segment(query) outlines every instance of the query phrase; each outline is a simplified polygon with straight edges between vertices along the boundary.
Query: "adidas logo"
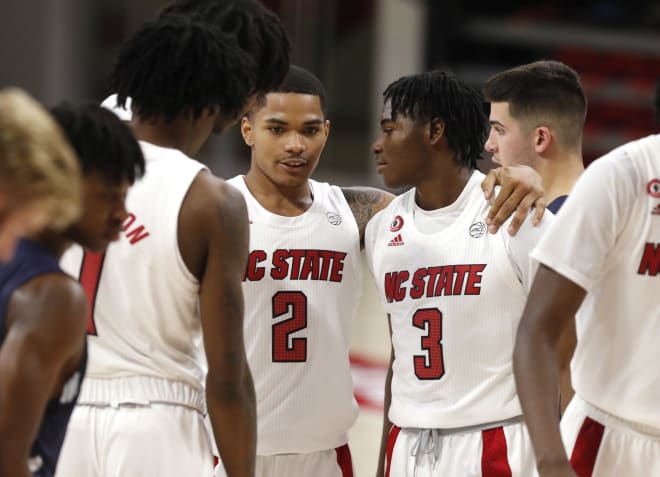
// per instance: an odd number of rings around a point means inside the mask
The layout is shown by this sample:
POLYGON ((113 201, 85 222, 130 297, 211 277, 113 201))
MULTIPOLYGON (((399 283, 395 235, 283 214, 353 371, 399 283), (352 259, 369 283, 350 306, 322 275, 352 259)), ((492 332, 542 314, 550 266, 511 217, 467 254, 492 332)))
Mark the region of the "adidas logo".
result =
POLYGON ((653 215, 660 215, 660 203, 658 203, 653 209, 651 213, 653 215))
POLYGON ((399 246, 404 245, 404 242, 400 233, 393 238, 393 239, 389 241, 388 246, 399 246))

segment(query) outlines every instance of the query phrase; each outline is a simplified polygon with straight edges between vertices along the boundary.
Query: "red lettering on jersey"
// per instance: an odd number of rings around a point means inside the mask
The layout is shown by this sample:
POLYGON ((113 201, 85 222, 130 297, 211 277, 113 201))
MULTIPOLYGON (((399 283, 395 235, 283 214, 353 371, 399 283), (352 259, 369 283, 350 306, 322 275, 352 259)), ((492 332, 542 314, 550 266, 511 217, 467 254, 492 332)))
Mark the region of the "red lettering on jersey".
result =
MULTIPOLYGON (((479 295, 481 291, 482 272, 486 268, 486 264, 472 264, 468 265, 451 265, 420 268, 413 273, 409 293, 410 299, 419 299, 425 296, 429 298, 440 296, 465 295, 479 295)), ((396 281, 398 276, 404 272, 392 272, 385 275, 385 292, 388 302, 401 301, 395 298, 400 285, 396 281)), ((409 272, 405 272, 407 278, 409 276, 409 272)))
POLYGON ((644 251, 639 265, 638 274, 642 275, 657 276, 660 271, 660 243, 653 243, 647 242, 645 245, 644 251))
POLYGON ((308 250, 301 268, 300 275, 300 280, 319 280, 319 263, 320 259, 318 250, 308 250))
POLYGON ((277 280, 281 280, 287 277, 289 268, 289 264, 286 260, 288 256, 288 251, 283 249, 278 249, 273 253, 273 257, 272 262, 273 267, 270 274, 273 279, 277 280))
POLYGON ((411 281, 410 291, 409 292, 410 298, 414 299, 418 299, 422 297, 424 293, 424 284, 425 286, 424 278, 427 274, 427 268, 421 268, 416 270, 411 281))
POLYGON ((343 277, 344 260, 347 254, 343 252, 334 252, 334 255, 332 263, 332 267, 329 279, 329 281, 336 282, 341 282, 343 277))
POLYGON ((266 251, 261 250, 255 250, 251 251, 248 257, 248 261, 243 281, 257 281, 263 279, 265 274, 265 267, 259 265, 259 263, 265 261, 267 257, 266 251))
POLYGON ((456 273, 456 278, 454 283, 454 287, 453 294, 456 295, 461 295, 463 290, 464 278, 468 273, 470 269, 470 265, 455 265, 454 269, 456 273))
POLYGON ((137 243, 151 234, 146 230, 144 225, 140 225, 133 229, 129 231, 127 230, 136 222, 136 217, 133 213, 128 213, 128 215, 122 226, 122 231, 126 232, 126 238, 129 239, 131 246, 137 243))
POLYGON ((481 290, 480 286, 482 278, 482 271, 486 268, 486 264, 474 264, 469 266, 469 271, 465 288, 464 295, 479 295, 481 290))
POLYGON ((434 291, 434 296, 446 295, 452 295, 452 291, 453 277, 454 273, 453 272, 454 266, 443 266, 440 275, 437 281, 436 287, 434 291))
POLYGON ((386 272, 384 281, 386 298, 389 304, 395 301, 400 302, 405 298, 406 288, 402 285, 409 279, 410 273, 406 270, 398 272, 386 272))
POLYGON ((288 277, 292 280, 316 280, 337 282, 341 282, 343 278, 344 261, 347 255, 345 252, 321 250, 291 249, 279 249, 274 252, 272 261, 271 278, 281 280, 288 277))

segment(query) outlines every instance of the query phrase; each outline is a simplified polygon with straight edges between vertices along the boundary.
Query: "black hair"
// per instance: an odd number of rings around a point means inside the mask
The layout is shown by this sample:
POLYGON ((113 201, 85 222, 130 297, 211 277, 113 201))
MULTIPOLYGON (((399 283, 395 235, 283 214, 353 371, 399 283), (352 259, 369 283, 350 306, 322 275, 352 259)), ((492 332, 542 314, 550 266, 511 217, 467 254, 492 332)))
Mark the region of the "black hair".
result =
POLYGON ((287 73, 289 67, 291 52, 291 45, 283 25, 277 16, 256 0, 176 0, 163 9, 160 15, 176 14, 189 16, 217 27, 221 32, 234 38, 240 48, 253 59, 256 67, 256 81, 254 91, 258 94, 264 94, 278 86, 287 73))
POLYGON ((384 102, 391 102, 391 119, 395 121, 398 114, 402 114, 417 123, 428 123, 438 119, 443 120, 448 144, 459 163, 472 169, 476 168, 476 160, 480 158, 488 133, 488 123, 483 99, 477 91, 460 81, 452 74, 437 70, 403 77, 390 84, 383 93, 384 102))
POLYGON ((239 115, 254 87, 254 69, 252 60, 237 46, 234 40, 220 33, 216 29, 187 17, 171 15, 144 24, 122 47, 112 75, 113 87, 117 93, 117 105, 124 107, 127 96, 132 99, 132 108, 135 114, 143 119, 163 118, 169 122, 183 112, 190 112, 194 118, 199 118, 205 110, 213 112, 219 109, 224 117, 233 117, 239 115))
POLYGON ((95 104, 89 104, 74 106, 67 103, 63 103, 52 108, 50 112, 65 134, 69 142, 75 151, 84 174, 97 173, 110 182, 118 184, 124 180, 132 183, 143 175, 145 171, 145 161, 140 147, 128 125, 122 121, 113 113, 95 104))
MULTIPOLYGON (((289 93, 310 95, 319 97, 322 112, 324 116, 327 116, 327 99, 325 89, 321 81, 311 72, 299 66, 291 65, 287 74, 279 86, 269 91, 269 93, 289 93)), ((266 96, 257 96, 257 107, 263 107, 266 103, 266 96)))
MULTIPOLYGON (((587 100, 576 71, 561 62, 553 61, 537 61, 532 63, 516 67, 495 75, 486 82, 482 89, 485 99, 490 102, 509 102, 509 115, 515 119, 539 121, 555 118, 560 139, 567 145, 581 148, 582 132, 586 116, 587 100)), ((534 128, 538 124, 529 124, 534 128)))

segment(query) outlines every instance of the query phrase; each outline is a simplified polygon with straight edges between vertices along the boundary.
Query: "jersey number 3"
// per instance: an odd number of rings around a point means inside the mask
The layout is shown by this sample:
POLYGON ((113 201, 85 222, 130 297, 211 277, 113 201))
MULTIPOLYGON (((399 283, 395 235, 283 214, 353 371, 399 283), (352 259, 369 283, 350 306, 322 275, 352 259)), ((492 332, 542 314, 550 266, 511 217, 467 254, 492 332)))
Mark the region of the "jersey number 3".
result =
POLYGON ((298 291, 289 291, 291 292, 280 291, 275 294, 272 299, 273 320, 280 318, 284 315, 290 315, 290 318, 278 322, 272 325, 272 358, 273 362, 305 362, 307 357, 307 338, 301 337, 292 339, 291 335, 307 327, 307 299, 305 293, 298 291))
POLYGON ((426 331, 426 335, 421 337, 421 349, 427 352, 425 355, 415 355, 413 358, 415 375, 421 380, 436 380, 441 378, 445 372, 442 343, 442 320, 443 316, 441 311, 435 308, 418 309, 414 314, 412 322, 413 326, 426 331))
POLYGON ((105 254, 85 251, 83 255, 79 276, 80 282, 87 297, 88 303, 88 318, 87 333, 91 335, 97 335, 96 326, 94 320, 94 314, 95 302, 101 275, 105 254))

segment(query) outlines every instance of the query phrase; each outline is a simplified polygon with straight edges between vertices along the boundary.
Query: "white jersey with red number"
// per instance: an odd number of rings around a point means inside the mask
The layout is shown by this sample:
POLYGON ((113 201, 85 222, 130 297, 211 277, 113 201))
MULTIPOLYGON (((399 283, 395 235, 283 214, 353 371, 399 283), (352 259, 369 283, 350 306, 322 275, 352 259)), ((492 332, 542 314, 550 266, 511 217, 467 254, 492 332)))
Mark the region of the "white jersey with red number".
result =
POLYGON ((250 222, 250 253, 243 285, 245 301, 245 336, 248 358, 256 389, 258 425, 257 454, 262 455, 310 452, 337 448, 347 442, 347 432, 357 417, 357 406, 353 397, 349 360, 349 347, 351 328, 361 291, 361 269, 359 235, 357 223, 340 188, 310 180, 314 203, 305 213, 294 217, 279 216, 264 209, 246 188, 243 175, 227 181, 242 192, 246 200, 250 222))
POLYGON ((76 245, 62 257, 61 266, 75 277, 79 277, 91 301, 93 310, 88 326, 89 361, 79 403, 136 402, 177 402, 203 409, 203 383, 205 371, 199 347, 201 339, 201 324, 196 311, 199 283, 186 267, 179 252, 177 228, 181 206, 193 179, 206 167, 177 150, 159 147, 145 142, 140 142, 146 161, 146 174, 129 189, 126 204, 129 215, 124 224, 120 240, 110 244, 104 256, 86 252, 76 245), (131 382, 133 377, 141 377, 139 386, 131 382), (121 383, 107 378, 124 378, 121 383))
POLYGON ((533 257, 588 291, 585 299, 576 316, 577 346, 571 365, 572 379, 576 391, 584 400, 609 413, 629 421, 660 429, 660 413, 657 406, 660 393, 660 375, 655 368, 660 359, 658 340, 660 336, 660 135, 654 135, 624 145, 592 163, 578 181, 552 227, 533 252, 533 257))
POLYGON ((547 218, 535 229, 527 219, 515 237, 508 236, 505 224, 495 236, 487 232, 485 221, 489 205, 484 199, 480 184, 485 176, 476 170, 457 200, 447 207, 433 211, 424 211, 415 204, 415 188, 403 194, 370 221, 367 227, 365 248, 370 269, 376 281, 385 310, 390 315, 394 353, 390 420, 399 427, 450 428, 478 425, 507 419, 521 414, 512 368, 512 356, 517 327, 525 302, 533 272, 529 252, 546 226, 547 218))

